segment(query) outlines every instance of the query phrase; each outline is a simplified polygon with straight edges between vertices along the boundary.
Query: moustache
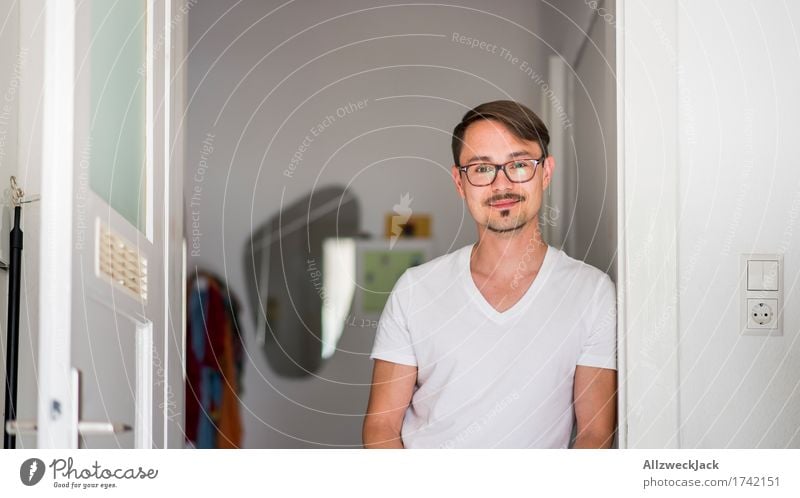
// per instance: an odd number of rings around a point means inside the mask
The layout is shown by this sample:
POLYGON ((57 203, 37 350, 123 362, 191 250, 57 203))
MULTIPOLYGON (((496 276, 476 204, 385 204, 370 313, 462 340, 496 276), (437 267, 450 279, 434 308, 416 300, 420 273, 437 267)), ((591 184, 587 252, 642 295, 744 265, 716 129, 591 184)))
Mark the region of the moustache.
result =
POLYGON ((489 205, 493 203, 501 201, 508 200, 524 201, 526 197, 516 194, 508 193, 510 194, 505 194, 498 196, 494 196, 490 198, 486 201, 486 205, 489 205))

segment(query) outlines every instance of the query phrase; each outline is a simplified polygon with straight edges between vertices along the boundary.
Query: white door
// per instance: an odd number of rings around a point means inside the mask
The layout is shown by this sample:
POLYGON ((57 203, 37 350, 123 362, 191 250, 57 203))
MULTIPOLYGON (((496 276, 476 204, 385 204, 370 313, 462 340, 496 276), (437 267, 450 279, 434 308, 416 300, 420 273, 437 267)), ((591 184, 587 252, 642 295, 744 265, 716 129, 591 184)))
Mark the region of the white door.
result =
POLYGON ((169 316, 168 309, 180 314, 181 288, 174 267, 182 249, 170 234, 170 209, 182 189, 169 172, 172 104, 170 97, 171 67, 169 22, 172 4, 169 0, 47 0, 45 12, 45 33, 41 243, 38 423, 37 445, 41 448, 143 448, 177 446, 181 440, 182 372, 180 365, 182 316, 169 316))

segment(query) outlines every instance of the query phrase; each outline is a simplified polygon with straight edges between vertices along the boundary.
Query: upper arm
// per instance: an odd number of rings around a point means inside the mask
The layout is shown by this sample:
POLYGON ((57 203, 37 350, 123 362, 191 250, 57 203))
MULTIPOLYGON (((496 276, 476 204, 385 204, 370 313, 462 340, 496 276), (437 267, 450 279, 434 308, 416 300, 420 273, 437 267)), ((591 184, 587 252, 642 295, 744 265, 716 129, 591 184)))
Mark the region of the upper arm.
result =
POLYGON ((378 424, 387 426, 395 430, 399 435, 406 409, 410 404, 417 378, 417 367, 376 359, 374 364, 372 384, 366 415, 365 424, 378 424))
POLYGON ((591 306, 591 311, 577 364, 583 366, 610 369, 616 369, 616 333, 617 317, 615 284, 607 275, 603 275, 592 299, 591 306))
POLYGON ((616 370, 578 365, 575 370, 574 385, 574 406, 577 423, 577 429, 578 437, 589 435, 603 442, 607 447, 611 445, 616 421, 617 409, 616 405, 617 375, 616 370))
POLYGON ((412 282, 410 272, 406 270, 394 285, 379 319, 370 358, 409 366, 416 365, 417 361, 409 321, 409 312, 412 308, 411 297, 412 282))

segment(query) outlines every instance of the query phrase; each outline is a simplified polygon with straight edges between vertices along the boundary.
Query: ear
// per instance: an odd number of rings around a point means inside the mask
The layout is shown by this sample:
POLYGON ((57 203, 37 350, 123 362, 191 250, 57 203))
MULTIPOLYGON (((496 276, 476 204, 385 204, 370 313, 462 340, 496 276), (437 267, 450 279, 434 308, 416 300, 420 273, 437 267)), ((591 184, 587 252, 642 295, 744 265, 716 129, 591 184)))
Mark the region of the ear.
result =
POLYGON ((464 188, 462 181, 462 177, 461 173, 458 168, 454 163, 451 169, 451 175, 455 185, 458 193, 462 199, 465 199, 465 195, 464 188))
POLYGON ((542 166, 543 173, 542 186, 543 191, 547 188, 552 180, 553 175, 555 167, 555 159, 551 156, 547 156, 542 166))

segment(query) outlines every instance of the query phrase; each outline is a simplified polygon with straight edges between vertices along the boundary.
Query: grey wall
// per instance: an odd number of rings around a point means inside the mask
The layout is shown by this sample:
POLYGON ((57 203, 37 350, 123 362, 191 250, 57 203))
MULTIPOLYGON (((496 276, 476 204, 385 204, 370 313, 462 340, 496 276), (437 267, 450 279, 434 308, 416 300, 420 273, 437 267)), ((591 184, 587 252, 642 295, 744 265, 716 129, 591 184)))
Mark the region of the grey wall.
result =
MULTIPOLYGON (((285 205, 324 184, 347 184, 365 207, 361 226, 376 236, 383 232, 383 218, 407 191, 414 213, 432 213, 435 252, 440 255, 476 240, 474 224, 450 182, 450 131, 466 110, 481 102, 503 98, 520 100, 540 112, 541 92, 533 77, 521 70, 523 60, 546 82, 548 55, 565 50, 573 52, 578 48, 563 26, 576 28, 571 16, 543 3, 518 0, 488 4, 476 0, 458 2, 459 6, 390 6, 388 1, 357 1, 329 2, 304 0, 279 8, 280 1, 199 1, 190 11, 189 95, 186 188, 189 273, 198 265, 224 275, 244 306, 242 325, 247 345, 243 405, 246 447, 360 446, 361 417, 366 406, 372 364, 368 358, 375 326, 349 327, 342 336, 340 349, 315 377, 300 380, 276 378, 256 345, 250 311, 244 298, 245 271, 241 254, 250 231, 285 205), (290 177, 283 173, 313 126, 324 125, 323 133, 314 138, 290 177), (498 46, 495 54, 452 41, 454 32, 498 46), (336 118, 337 108, 364 101, 361 110, 336 118), (213 143, 213 151, 200 166, 204 139, 213 143), (512 62, 501 56, 501 46, 519 60, 512 62), (194 206, 189 202, 195 189, 200 189, 194 206), (535 35, 549 37, 546 44, 535 35), (192 241, 193 220, 197 234, 192 241)), ((587 18, 584 5, 569 6, 587 18)))
POLYGON ((568 251, 571 255, 605 271, 616 281, 617 215, 616 112, 615 42, 616 31, 613 23, 614 1, 598 2, 605 9, 593 12, 590 28, 573 66, 573 107, 572 118, 574 124, 568 145, 571 155, 567 162, 571 204, 566 210, 572 222, 568 235, 568 251))

